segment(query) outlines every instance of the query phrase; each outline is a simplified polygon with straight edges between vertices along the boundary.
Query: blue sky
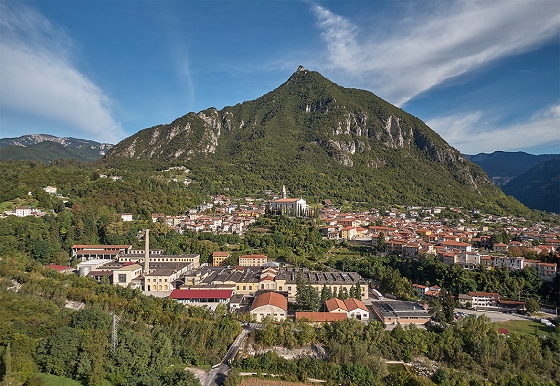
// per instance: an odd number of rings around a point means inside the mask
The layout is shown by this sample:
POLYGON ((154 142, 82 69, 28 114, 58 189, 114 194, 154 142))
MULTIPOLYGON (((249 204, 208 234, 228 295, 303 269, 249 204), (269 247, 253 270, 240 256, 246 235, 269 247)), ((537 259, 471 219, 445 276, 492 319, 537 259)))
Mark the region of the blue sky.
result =
POLYGON ((337 1, 40 1, 0 1, 0 137, 14 137, 26 134, 41 133, 115 143, 146 127, 169 122, 189 112, 214 107, 219 109, 261 96, 286 81, 300 64, 343 86, 366 89, 425 121, 450 144, 465 154, 496 151, 526 151, 533 154, 560 153, 560 4, 559 0, 337 1))

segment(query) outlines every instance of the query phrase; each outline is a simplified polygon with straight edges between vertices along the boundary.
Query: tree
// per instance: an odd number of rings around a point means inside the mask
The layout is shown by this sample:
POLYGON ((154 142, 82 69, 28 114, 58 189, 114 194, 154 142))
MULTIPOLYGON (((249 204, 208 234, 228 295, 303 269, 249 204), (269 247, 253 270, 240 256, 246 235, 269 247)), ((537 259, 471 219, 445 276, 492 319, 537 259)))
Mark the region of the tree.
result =
POLYGON ((531 313, 535 312, 540 310, 540 306, 538 301, 532 298, 530 298, 526 300, 526 303, 527 311, 531 313))
POLYGON ((11 349, 9 341, 5 350, 3 358, 4 362, 5 373, 0 384, 2 386, 17 386, 22 383, 17 380, 17 375, 12 373, 12 364, 11 349))
POLYGON ((317 290, 312 286, 308 283, 303 283, 302 279, 298 279, 296 285, 297 285, 296 294, 296 309, 303 311, 313 311, 317 312, 320 308, 320 296, 317 290))

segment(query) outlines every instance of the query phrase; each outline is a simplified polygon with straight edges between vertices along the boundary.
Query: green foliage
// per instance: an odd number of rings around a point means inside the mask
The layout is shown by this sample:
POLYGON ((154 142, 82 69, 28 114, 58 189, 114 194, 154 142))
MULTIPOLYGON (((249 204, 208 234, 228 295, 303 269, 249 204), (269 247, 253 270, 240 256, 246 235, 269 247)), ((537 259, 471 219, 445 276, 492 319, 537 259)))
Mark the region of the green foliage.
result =
POLYGON ((296 281, 297 290, 296 288, 296 308, 301 311, 311 311, 315 312, 319 311, 321 305, 320 300, 320 296, 316 289, 309 283, 305 283, 300 277, 296 281))
POLYGON ((527 299, 526 302, 527 311, 532 313, 540 310, 540 306, 537 300, 530 298, 531 299, 527 299))
POLYGON ((190 113, 168 124, 145 129, 119 143, 100 164, 118 167, 145 160, 188 166, 192 181, 191 188, 209 194, 219 194, 227 190, 233 197, 257 196, 267 189, 277 190, 284 184, 292 190, 294 196, 304 195, 309 202, 319 202, 327 197, 340 206, 346 202, 377 206, 404 203, 411 205, 442 205, 476 207, 490 213, 500 214, 507 210, 525 215, 530 213, 525 207, 493 185, 481 168, 467 160, 420 120, 393 106, 367 91, 346 88, 336 85, 315 71, 295 72, 288 81, 273 91, 257 99, 225 108, 221 111, 211 108, 196 114, 190 113), (177 132, 177 128, 187 126, 191 129, 177 132), (155 149, 153 139, 158 138, 155 149))

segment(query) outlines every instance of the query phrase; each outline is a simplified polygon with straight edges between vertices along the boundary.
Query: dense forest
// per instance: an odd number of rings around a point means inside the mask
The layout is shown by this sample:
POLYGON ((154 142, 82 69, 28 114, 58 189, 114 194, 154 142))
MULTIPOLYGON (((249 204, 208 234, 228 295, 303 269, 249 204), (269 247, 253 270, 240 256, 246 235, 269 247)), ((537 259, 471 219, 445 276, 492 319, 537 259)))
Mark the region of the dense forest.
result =
POLYGON ((191 373, 183 371, 184 366, 208 366, 219 362, 241 329, 239 322, 223 309, 213 313, 203 308, 187 308, 169 299, 161 299, 142 295, 140 291, 110 285, 74 275, 63 275, 22 255, 7 254, 0 261, 0 344, 3 349, 2 375, 12 373, 16 380, 12 385, 40 385, 40 380, 33 376, 40 371, 79 380, 83 385, 102 385, 106 381, 113 385, 199 385, 191 373), (112 347, 112 314, 118 317, 117 347, 112 347), (83 303, 85 307, 77 311, 65 307, 68 301, 83 303), (9 346, 10 361, 5 355, 9 346))

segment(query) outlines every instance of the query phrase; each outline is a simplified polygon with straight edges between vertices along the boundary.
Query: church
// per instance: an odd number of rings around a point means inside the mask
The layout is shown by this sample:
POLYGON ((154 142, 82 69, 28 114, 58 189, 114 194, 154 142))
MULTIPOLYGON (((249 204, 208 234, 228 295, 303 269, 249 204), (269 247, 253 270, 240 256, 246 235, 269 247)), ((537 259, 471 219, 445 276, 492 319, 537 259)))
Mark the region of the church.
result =
POLYGON ((282 194, 281 198, 275 200, 270 202, 270 209, 273 214, 284 214, 289 216, 302 217, 307 215, 307 207, 306 200, 302 198, 287 198, 286 189, 284 185, 282 189, 282 194))

